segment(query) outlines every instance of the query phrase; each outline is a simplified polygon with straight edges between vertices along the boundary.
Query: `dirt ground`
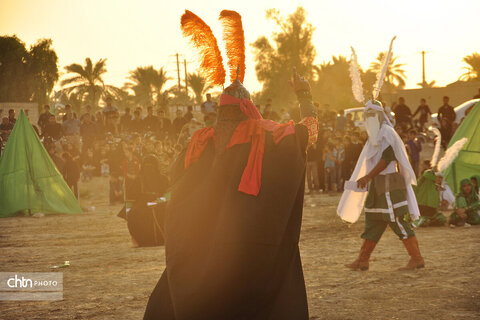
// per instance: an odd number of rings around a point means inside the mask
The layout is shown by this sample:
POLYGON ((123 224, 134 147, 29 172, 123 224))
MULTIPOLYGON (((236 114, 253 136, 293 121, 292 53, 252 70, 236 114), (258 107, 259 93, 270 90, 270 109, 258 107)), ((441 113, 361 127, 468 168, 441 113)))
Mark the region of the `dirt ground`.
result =
MULTIPOLYGON (((363 221, 350 226, 341 222, 334 212, 340 195, 306 195, 302 234, 300 245, 307 288, 311 319, 480 319, 480 227, 460 228, 434 227, 417 230, 420 246, 426 261, 426 269, 409 272, 395 271, 409 260, 406 250, 392 231, 387 230, 372 256, 370 271, 358 272, 347 270, 343 265, 356 257, 359 247, 363 221)), ((58 270, 64 274, 64 300, 51 302, 0 302, 0 319, 141 319, 149 295, 165 266, 164 247, 133 249, 125 222, 116 216, 119 206, 108 206, 104 200, 108 191, 107 179, 99 178, 81 186, 82 205, 95 211, 74 215, 51 215, 40 218, 20 217, 0 219, 0 271, 33 272, 49 272, 51 266, 70 260, 70 267, 58 270)))

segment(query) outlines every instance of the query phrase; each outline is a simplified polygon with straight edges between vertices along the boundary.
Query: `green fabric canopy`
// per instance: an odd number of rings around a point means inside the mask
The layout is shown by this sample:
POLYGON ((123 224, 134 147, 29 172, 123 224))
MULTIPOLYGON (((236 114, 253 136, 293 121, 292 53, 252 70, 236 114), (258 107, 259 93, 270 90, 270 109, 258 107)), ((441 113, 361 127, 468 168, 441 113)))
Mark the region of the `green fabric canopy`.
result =
POLYGON ((77 200, 53 162, 22 109, 0 159, 0 217, 7 217, 12 216, 19 211, 30 210, 31 213, 40 212, 47 214, 52 213, 80 213, 82 210, 77 200))
POLYGON ((447 169, 443 172, 446 182, 456 194, 459 190, 459 185, 461 180, 480 173, 480 101, 473 108, 460 125, 451 139, 448 148, 457 141, 464 137, 468 138, 468 142, 464 146, 458 155, 458 156, 447 169))

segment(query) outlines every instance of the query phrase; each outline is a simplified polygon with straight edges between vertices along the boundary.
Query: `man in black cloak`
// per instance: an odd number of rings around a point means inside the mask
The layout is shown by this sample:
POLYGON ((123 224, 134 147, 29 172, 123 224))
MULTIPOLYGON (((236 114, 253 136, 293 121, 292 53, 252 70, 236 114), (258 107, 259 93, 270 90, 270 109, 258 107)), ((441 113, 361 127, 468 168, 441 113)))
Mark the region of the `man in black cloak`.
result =
POLYGON ((277 319, 308 319, 308 306, 298 244, 301 226, 305 179, 306 149, 309 142, 316 141, 317 125, 316 112, 312 102, 308 82, 294 71, 292 86, 298 98, 303 120, 298 124, 290 123, 282 124, 263 119, 238 78, 221 94, 219 111, 215 126, 197 130, 186 150, 173 167, 171 198, 167 206, 165 226, 166 256, 166 268, 150 297, 143 319, 277 319))

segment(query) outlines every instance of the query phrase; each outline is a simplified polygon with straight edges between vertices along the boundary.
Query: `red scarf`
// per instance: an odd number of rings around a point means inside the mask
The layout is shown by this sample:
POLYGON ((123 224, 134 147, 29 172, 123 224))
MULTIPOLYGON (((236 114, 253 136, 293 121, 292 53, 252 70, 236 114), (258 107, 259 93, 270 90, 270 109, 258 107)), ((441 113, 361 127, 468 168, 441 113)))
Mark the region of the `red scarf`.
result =
MULTIPOLYGON (((240 184, 238 188, 239 191, 247 194, 257 196, 260 190, 261 182, 261 175, 265 145, 265 135, 267 131, 272 133, 274 141, 277 145, 285 136, 294 134, 294 125, 293 120, 286 124, 279 124, 271 120, 263 119, 253 102, 248 99, 244 99, 240 100, 228 95, 221 95, 220 100, 220 106, 227 104, 235 104, 240 105, 240 110, 250 118, 239 123, 226 147, 227 150, 238 144, 251 143, 250 151, 247 164, 242 175, 240 184)), ((206 127, 195 132, 187 149, 185 157, 185 169, 189 168, 192 163, 199 159, 211 138, 215 141, 215 131, 213 127, 206 127)))

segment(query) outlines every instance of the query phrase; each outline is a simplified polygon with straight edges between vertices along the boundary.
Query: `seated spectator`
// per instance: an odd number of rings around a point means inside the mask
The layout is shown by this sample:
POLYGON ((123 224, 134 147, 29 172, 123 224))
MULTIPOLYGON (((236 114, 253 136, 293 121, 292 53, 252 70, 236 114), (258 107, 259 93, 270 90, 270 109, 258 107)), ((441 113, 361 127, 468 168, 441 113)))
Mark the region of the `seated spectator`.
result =
POLYGON ((479 194, 480 196, 479 187, 480 179, 480 175, 473 175, 470 179, 474 188, 474 189, 478 196, 479 194))
POLYGON ((447 219, 438 209, 441 203, 440 191, 443 191, 442 182, 443 178, 440 174, 436 174, 433 170, 429 169, 424 172, 417 182, 416 186, 413 185, 421 216, 420 220, 415 226, 442 226, 446 223, 447 219))
POLYGON ((460 183, 460 191, 456 197, 454 207, 454 213, 451 214, 449 221, 449 225, 454 226, 461 226, 476 225, 480 224, 480 217, 479 213, 480 205, 479 195, 475 192, 474 187, 470 179, 463 179, 460 183))

